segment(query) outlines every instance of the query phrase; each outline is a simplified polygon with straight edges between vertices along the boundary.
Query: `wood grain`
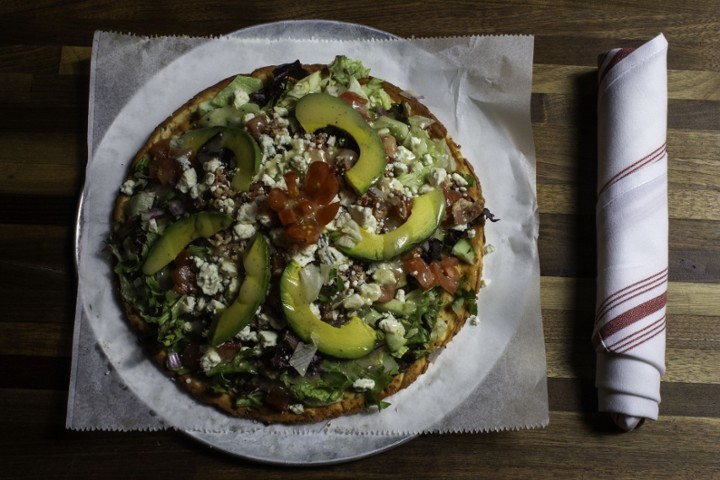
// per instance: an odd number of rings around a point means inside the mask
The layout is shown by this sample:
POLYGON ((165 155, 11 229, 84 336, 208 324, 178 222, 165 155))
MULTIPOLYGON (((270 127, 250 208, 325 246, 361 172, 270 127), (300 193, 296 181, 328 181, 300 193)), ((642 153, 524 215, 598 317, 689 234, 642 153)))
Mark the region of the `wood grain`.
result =
POLYGON ((191 2, 94 0, 77 2, 37 1, 0 1, 0 193, 0 372, 0 478, 144 478, 152 465, 152 477, 201 478, 343 478, 500 478, 720 478, 720 207, 720 3, 709 0, 686 2, 655 0, 588 2, 549 0, 410 2, 231 2, 212 0, 191 2), (93 31, 100 29, 148 35, 216 35, 267 21, 319 18, 361 23, 405 37, 486 34, 532 34, 536 38, 531 106, 536 155, 540 235, 541 287, 551 424, 542 430, 420 437, 389 452, 345 465, 294 470, 259 465, 216 452, 174 432, 71 432, 64 429, 77 283, 73 263, 73 237, 76 205, 86 165, 87 102, 93 31), (619 434, 604 415, 598 414, 594 379, 595 357, 590 345, 595 299, 596 62, 598 53, 617 46, 636 46, 663 31, 669 42, 668 65, 669 240, 670 286, 668 303, 667 372, 663 378, 661 418, 630 434, 619 434))

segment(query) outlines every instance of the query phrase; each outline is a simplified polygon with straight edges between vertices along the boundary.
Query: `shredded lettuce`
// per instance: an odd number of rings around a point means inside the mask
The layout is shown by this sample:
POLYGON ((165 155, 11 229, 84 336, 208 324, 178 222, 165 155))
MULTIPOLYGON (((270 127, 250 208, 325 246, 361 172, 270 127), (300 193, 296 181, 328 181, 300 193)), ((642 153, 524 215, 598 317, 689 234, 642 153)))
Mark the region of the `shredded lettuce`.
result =
POLYGON ((222 90, 211 100, 201 103, 198 108, 201 114, 205 114, 214 109, 227 106, 232 104, 237 90, 249 94, 258 90, 263 87, 262 80, 242 75, 238 75, 222 90))
POLYGON ((284 92, 284 93, 278 101, 276 106, 285 107, 289 107, 293 105, 302 97, 311 93, 320 92, 323 84, 323 80, 320 71, 317 71, 296 82, 291 88, 284 92))
POLYGON ((370 70, 363 65, 361 61, 351 59, 343 55, 338 55, 328 66, 330 72, 333 79, 338 83, 346 87, 349 85, 352 78, 357 79, 363 78, 368 76, 370 70))

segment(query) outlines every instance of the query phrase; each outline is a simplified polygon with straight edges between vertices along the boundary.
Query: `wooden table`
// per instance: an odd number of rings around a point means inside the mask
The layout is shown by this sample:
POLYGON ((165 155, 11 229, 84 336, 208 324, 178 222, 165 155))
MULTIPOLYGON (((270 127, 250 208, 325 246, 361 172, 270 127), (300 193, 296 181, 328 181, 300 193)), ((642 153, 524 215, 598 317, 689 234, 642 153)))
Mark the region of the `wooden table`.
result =
POLYGON ((411 2, 381 6, 373 2, 227 2, 200 0, 191 3, 123 1, 55 2, 0 2, 0 241, 0 440, 0 478, 284 478, 290 474, 300 478, 439 478, 720 478, 720 4, 712 0, 687 2, 572 2, 537 0, 529 2, 411 2), (76 284, 72 257, 74 216, 85 167, 89 57, 93 30, 100 29, 147 34, 220 34, 258 23, 313 17, 361 23, 402 36, 421 36, 519 33, 536 35, 532 114, 537 154, 542 301, 546 341, 551 426, 541 430, 420 437, 391 451, 345 465, 292 471, 250 463, 215 452, 177 433, 70 432, 63 428, 71 352, 76 284), (594 355, 589 343, 594 307, 595 55, 611 47, 637 45, 663 31, 670 43, 668 149, 670 157, 670 277, 667 356, 668 370, 663 379, 661 418, 630 434, 618 434, 606 417, 595 412, 594 355))

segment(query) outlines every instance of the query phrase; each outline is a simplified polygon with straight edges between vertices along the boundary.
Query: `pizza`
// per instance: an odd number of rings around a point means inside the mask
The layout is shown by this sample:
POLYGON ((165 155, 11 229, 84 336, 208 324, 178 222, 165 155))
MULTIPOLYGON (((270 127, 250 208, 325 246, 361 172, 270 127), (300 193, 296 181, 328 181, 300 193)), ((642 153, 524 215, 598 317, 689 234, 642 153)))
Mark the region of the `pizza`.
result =
POLYGON ((414 382, 476 311, 485 247, 484 224, 494 217, 485 207, 478 178, 441 122, 412 94, 371 74, 361 62, 340 55, 327 65, 293 63, 267 67, 218 82, 189 100, 155 129, 134 158, 117 196, 107 246, 112 255, 118 295, 126 318, 150 356, 175 383, 199 401, 212 404, 228 414, 269 423, 306 423, 386 408, 389 396, 414 382))

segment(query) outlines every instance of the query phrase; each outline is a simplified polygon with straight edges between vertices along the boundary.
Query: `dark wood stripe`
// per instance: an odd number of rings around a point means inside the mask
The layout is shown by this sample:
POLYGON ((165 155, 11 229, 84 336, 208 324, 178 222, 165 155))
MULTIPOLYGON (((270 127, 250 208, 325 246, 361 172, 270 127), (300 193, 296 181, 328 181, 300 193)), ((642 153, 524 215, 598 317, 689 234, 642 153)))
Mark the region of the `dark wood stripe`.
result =
MULTIPOLYGON (((540 234, 538 240, 541 270, 542 275, 565 277, 596 277, 596 243, 595 216, 589 215, 540 214, 540 234)), ((669 243, 671 247, 669 254, 669 269, 671 281, 702 283, 720 283, 720 222, 716 221, 683 219, 670 219, 669 243)))
POLYGON ((74 225, 79 197, 58 195, 24 195, 4 193, 0 195, 0 224, 27 224, 60 225, 69 226, 74 225))
POLYGON ((0 377, 0 388, 9 389, 52 390, 67 391, 70 375, 71 361, 69 357, 57 357, 0 355, 0 369, 3 373, 0 377))
MULTIPOLYGON (((569 125, 596 125, 596 107, 597 97, 593 95, 580 96, 561 94, 533 93, 531 97, 531 119, 533 123, 544 124, 569 125)), ((720 102, 709 100, 692 100, 668 99, 668 129, 690 130, 694 129, 715 131, 720 130, 720 117, 717 113, 720 108, 720 102)))
MULTIPOLYGON (((661 387, 660 422, 664 415, 703 417, 720 417, 720 404, 717 400, 720 396, 720 384, 698 384, 674 382, 662 382, 661 387)), ((597 411, 597 391, 594 384, 594 378, 579 379, 549 378, 548 383, 549 406, 552 411, 597 411)))

